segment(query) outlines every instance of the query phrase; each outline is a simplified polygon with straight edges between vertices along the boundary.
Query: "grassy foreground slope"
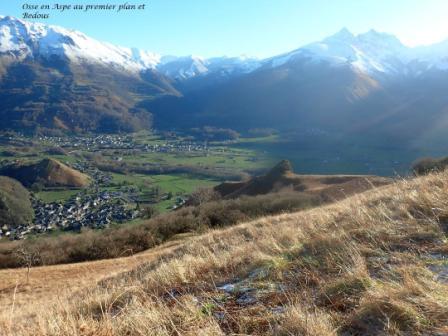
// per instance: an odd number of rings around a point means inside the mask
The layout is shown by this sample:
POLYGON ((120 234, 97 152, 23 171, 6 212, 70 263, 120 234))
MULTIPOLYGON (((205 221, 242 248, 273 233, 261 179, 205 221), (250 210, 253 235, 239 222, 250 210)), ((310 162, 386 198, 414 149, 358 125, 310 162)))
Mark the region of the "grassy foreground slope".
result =
POLYGON ((448 245, 446 237, 448 229, 448 172, 400 182, 356 195, 334 204, 301 212, 270 217, 190 238, 174 250, 168 250, 155 261, 138 266, 134 270, 112 277, 68 298, 60 298, 52 309, 30 303, 26 323, 8 311, 0 316, 0 329, 15 335, 223 335, 227 334, 280 335, 442 335, 448 334, 448 245))

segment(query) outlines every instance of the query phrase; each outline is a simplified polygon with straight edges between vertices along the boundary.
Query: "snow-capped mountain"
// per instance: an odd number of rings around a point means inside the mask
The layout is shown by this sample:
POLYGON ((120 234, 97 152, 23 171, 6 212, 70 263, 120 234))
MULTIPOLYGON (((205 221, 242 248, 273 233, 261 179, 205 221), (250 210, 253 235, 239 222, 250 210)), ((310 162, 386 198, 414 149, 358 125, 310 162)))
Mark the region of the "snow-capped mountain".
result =
POLYGON ((186 79, 206 74, 209 70, 207 67, 207 61, 203 58, 196 56, 191 55, 191 56, 180 57, 172 56, 165 56, 161 58, 161 62, 158 64, 157 69, 166 76, 178 80, 186 79))
POLYGON ((345 28, 333 35, 318 42, 311 43, 291 52, 263 60, 247 57, 219 57, 206 59, 198 56, 162 56, 155 53, 134 48, 126 48, 95 40, 80 32, 60 27, 25 21, 8 16, 0 18, 0 56, 6 56, 19 61, 28 58, 48 57, 54 55, 66 57, 73 62, 94 62, 133 72, 155 69, 165 76, 177 80, 183 80, 213 74, 224 76, 249 73, 263 66, 278 67, 288 62, 306 58, 311 62, 328 62, 334 66, 350 64, 354 69, 373 76, 388 74, 417 74, 430 69, 448 69, 448 40, 431 46, 411 48, 402 44, 395 36, 371 30, 363 34, 355 35, 345 28))
POLYGON ((317 128, 344 137, 349 134, 362 140, 367 134, 376 140, 386 138, 390 141, 405 141, 419 143, 417 138, 436 139, 440 143, 448 142, 448 135, 444 135, 442 125, 448 125, 448 97, 445 92, 448 85, 448 41, 429 46, 414 48, 403 45, 395 36, 371 30, 356 36, 345 28, 339 32, 318 42, 311 43, 291 52, 256 62, 256 66, 240 76, 231 76, 228 80, 192 82, 180 87, 184 97, 162 99, 149 106, 158 127, 170 127, 175 119, 177 127, 196 127, 200 125, 246 129, 250 128, 305 129, 317 128))
POLYGON ((206 59, 196 56, 177 57, 173 56, 162 56, 155 53, 133 48, 126 48, 95 40, 78 31, 70 30, 61 27, 25 21, 8 16, 0 18, 0 56, 8 56, 18 61, 28 58, 48 57, 53 55, 65 57, 74 62, 94 62, 134 72, 150 69, 156 69, 166 76, 179 80, 207 74, 215 71, 224 74, 231 74, 237 72, 247 72, 255 69, 259 64, 255 59, 240 57, 229 58, 225 57, 206 59))
POLYGON ((258 59, 243 56, 239 57, 219 57, 207 59, 197 56, 192 55, 183 57, 169 56, 162 57, 157 69, 163 74, 171 78, 178 80, 183 80, 199 76, 203 76, 209 74, 217 74, 223 76, 227 76, 235 74, 242 74, 251 72, 260 67, 261 63, 258 59))
POLYGON ((411 62, 413 60, 425 64, 427 69, 431 69, 448 70, 448 39, 439 43, 427 46, 416 47, 413 51, 413 58, 411 58, 411 62))
POLYGON ((208 59, 208 67, 211 72, 219 72, 224 75, 225 74, 229 75, 237 73, 239 74, 244 73, 249 73, 258 69, 262 64, 262 63, 259 59, 247 56, 231 57, 219 57, 208 59))
POLYGON ((28 58, 48 57, 54 55, 67 57, 70 61, 85 62, 96 62, 121 68, 132 71, 137 71, 150 68, 154 68, 159 62, 160 56, 156 54, 140 50, 120 47, 107 43, 95 40, 78 31, 70 30, 61 27, 29 22, 6 16, 0 19, 0 55, 13 57, 18 60, 22 60, 28 58))
POLYGON ((0 17, 0 128, 61 130, 111 132, 136 130, 149 127, 153 121, 158 128, 190 128, 207 125, 242 129, 257 128, 292 128, 296 126, 332 130, 342 134, 373 129, 412 138, 433 128, 435 122, 440 130, 435 137, 445 142, 443 125, 447 125, 448 98, 445 91, 448 86, 448 40, 434 45, 412 48, 405 46, 393 35, 371 31, 356 36, 346 29, 320 41, 312 43, 290 52, 262 60, 246 57, 228 57, 204 58, 196 56, 162 56, 155 53, 132 48, 126 48, 95 40, 80 32, 59 27, 27 22, 10 17, 0 17))
POLYGON ((384 74, 410 74, 431 69, 439 69, 443 70, 448 68, 448 41, 430 46, 410 48, 404 45, 394 36, 390 34, 377 32, 373 29, 363 34, 355 35, 345 28, 337 33, 321 41, 306 45, 294 51, 268 59, 266 63, 273 67, 277 67, 294 60, 306 58, 311 62, 327 62, 333 65, 351 65, 354 69, 373 76, 384 74))
POLYGON ((146 100, 163 95, 178 95, 177 90, 171 86, 167 78, 160 74, 154 69, 160 60, 160 55, 135 49, 118 47, 111 44, 97 41, 80 32, 74 31, 59 27, 27 22, 10 17, 1 17, 0 25, 0 128, 11 127, 22 130, 39 128, 85 131, 109 131, 132 130, 151 127, 150 113, 143 107, 146 100))

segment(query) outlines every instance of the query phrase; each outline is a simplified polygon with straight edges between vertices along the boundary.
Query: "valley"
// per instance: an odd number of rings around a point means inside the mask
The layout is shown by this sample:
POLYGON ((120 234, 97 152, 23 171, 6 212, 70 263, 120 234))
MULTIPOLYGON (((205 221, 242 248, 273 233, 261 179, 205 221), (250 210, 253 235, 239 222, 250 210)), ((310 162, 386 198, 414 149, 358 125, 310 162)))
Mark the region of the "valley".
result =
POLYGON ((82 227, 101 228, 109 225, 137 219, 144 208, 152 208, 151 213, 162 213, 175 209, 184 204, 189 195, 198 188, 215 185, 227 179, 238 179, 249 174, 265 170, 272 165, 272 159, 258 151, 234 147, 224 141, 219 142, 195 141, 173 133, 166 137, 162 134, 156 135, 144 132, 130 135, 95 135, 83 137, 29 137, 14 133, 3 134, 1 138, 0 153, 0 170, 13 164, 24 165, 42 160, 56 160, 88 176, 92 181, 87 188, 65 185, 46 185, 38 180, 31 180, 27 186, 33 191, 33 204, 36 215, 35 221, 36 226, 32 231, 24 227, 20 234, 3 229, 3 236, 22 238, 24 233, 48 232, 61 229, 78 230, 82 227))
POLYGON ((0 97, 2 104, 0 111, 0 129, 55 136, 85 133, 131 133, 155 128, 160 131, 189 132, 193 129, 231 130, 246 136, 252 129, 274 129, 283 135, 293 133, 290 146, 309 147, 298 156, 311 165, 303 171, 311 171, 314 167, 320 172, 369 172, 381 175, 402 174, 415 156, 443 154, 447 153, 446 118, 446 41, 420 47, 408 47, 393 35, 372 30, 357 35, 344 28, 323 39, 269 58, 233 57, 165 56, 145 50, 117 46, 96 40, 78 31, 73 31, 60 27, 25 21, 8 16, 0 18, 0 97), (320 162, 309 156, 312 151, 320 162))
MULTIPOLYGON (((246 148, 245 144, 258 144, 280 141, 276 135, 228 139, 202 139, 204 134, 193 136, 182 133, 143 132, 123 135, 100 135, 61 137, 39 136, 32 137, 10 132, 2 134, 2 159, 0 163, 0 175, 11 176, 30 190, 12 203, 4 203, 4 211, 14 220, 2 222, 0 246, 0 268, 24 266, 24 260, 31 260, 32 266, 59 264, 113 258, 135 254, 160 245, 179 235, 204 232, 210 229, 235 225, 242 221, 280 213, 308 208, 337 201, 350 195, 391 183, 391 178, 368 175, 304 175, 296 174, 288 160, 277 161, 265 151, 246 148), (16 205, 20 204, 31 215, 22 219, 16 205), (23 254, 33 259, 16 257, 23 254)), ((0 196, 5 198, 7 190, 0 189, 0 196)))
MULTIPOLYGON (((418 151, 407 152, 399 148, 375 148, 375 145, 342 143, 338 138, 320 130, 312 129, 305 132, 291 132, 280 135, 271 131, 258 134, 239 135, 235 138, 214 138, 210 133, 162 132, 145 132, 122 134, 100 134, 64 136, 28 136, 13 132, 3 132, 0 136, 0 172, 13 165, 21 166, 35 162, 42 164, 61 164, 86 176, 91 182, 85 187, 74 185, 47 185, 38 179, 27 182, 22 180, 32 192, 31 197, 35 215, 32 228, 27 223, 15 228, 4 226, 0 234, 7 239, 22 239, 27 235, 46 233, 54 235, 60 232, 80 232, 83 228, 98 229, 129 223, 138 223, 145 219, 181 208, 187 201, 191 194, 200 188, 215 186, 225 181, 239 181, 264 172, 284 158, 289 158, 298 174, 352 174, 390 176, 405 176, 409 174, 411 165, 420 155, 418 151)), ((431 153, 437 157, 438 152, 427 150, 420 153, 431 153)), ((8 175, 7 170, 1 174, 8 175)))

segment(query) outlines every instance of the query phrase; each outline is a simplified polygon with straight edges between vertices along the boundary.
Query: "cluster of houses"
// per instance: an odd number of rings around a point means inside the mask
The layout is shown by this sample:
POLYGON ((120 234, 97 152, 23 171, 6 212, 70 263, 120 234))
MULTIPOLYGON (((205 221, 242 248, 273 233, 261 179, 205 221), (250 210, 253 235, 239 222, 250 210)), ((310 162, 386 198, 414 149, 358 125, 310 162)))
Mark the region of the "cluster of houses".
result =
POLYGON ((42 136, 37 139, 42 142, 53 146, 57 146, 63 148, 67 148, 89 150, 113 149, 130 150, 138 150, 144 152, 165 152, 169 153, 184 152, 203 152, 208 150, 207 142, 201 143, 190 141, 185 141, 175 140, 152 144, 136 142, 131 136, 125 135, 97 135, 99 136, 85 137, 58 137, 42 136))
POLYGON ((28 225, 24 225, 18 226, 13 228, 5 224, 1 227, 0 228, 0 238, 6 237, 12 240, 21 239, 23 239, 25 235, 31 232, 28 225))
POLYGON ((54 146, 58 146, 64 148, 71 148, 87 150, 110 149, 132 149, 134 144, 132 137, 125 135, 110 135, 104 134, 102 135, 80 137, 82 136, 60 137, 45 136, 41 136, 37 139, 40 141, 54 146))
POLYGON ((147 144, 142 146, 141 150, 147 152, 175 153, 184 152, 204 152, 208 151, 207 143, 202 144, 200 143, 191 142, 175 141, 177 142, 158 144, 147 144))
POLYGON ((111 174, 102 171, 88 162, 86 161, 77 161, 79 162, 71 163, 67 162, 66 164, 73 168, 74 169, 83 173, 90 176, 94 182, 95 185, 108 185, 112 182, 112 178, 111 174))
POLYGON ((126 209, 127 203, 122 192, 116 192, 102 191, 95 194, 88 194, 84 195, 80 194, 64 203, 44 203, 38 200, 33 200, 33 205, 35 212, 35 217, 34 224, 44 230, 57 228, 69 230, 79 230, 83 227, 94 228, 103 228, 114 222, 120 223, 134 219, 138 216, 138 211, 134 209, 126 209))
POLYGON ((79 231, 82 227, 87 228, 98 229, 107 227, 112 223, 122 223, 136 218, 140 215, 138 210, 125 207, 127 204, 124 193, 116 192, 103 191, 95 194, 80 194, 63 203, 59 202, 45 203, 38 199, 33 198, 32 202, 35 213, 35 217, 32 225, 19 226, 15 228, 5 228, 0 232, 0 236, 5 236, 11 239, 23 239, 28 233, 40 233, 47 232, 58 229, 58 230, 79 231))

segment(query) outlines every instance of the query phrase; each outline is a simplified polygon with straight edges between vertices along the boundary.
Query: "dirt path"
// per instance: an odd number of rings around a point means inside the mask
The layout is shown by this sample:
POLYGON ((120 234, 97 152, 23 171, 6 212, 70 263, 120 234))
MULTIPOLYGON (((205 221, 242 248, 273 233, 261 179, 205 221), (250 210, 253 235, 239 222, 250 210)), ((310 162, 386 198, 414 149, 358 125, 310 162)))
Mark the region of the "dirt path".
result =
POLYGON ((27 269, 8 269, 0 270, 0 312, 12 311, 10 310, 19 311, 26 310, 27 303, 33 303, 33 305, 40 302, 44 305, 61 299, 66 296, 96 283, 101 280, 135 268, 141 264, 157 260, 160 255, 170 253, 183 243, 186 237, 184 236, 166 243, 160 246, 135 255, 134 256, 88 262, 69 264, 38 267, 32 268, 29 275, 29 282, 26 281, 27 269))

